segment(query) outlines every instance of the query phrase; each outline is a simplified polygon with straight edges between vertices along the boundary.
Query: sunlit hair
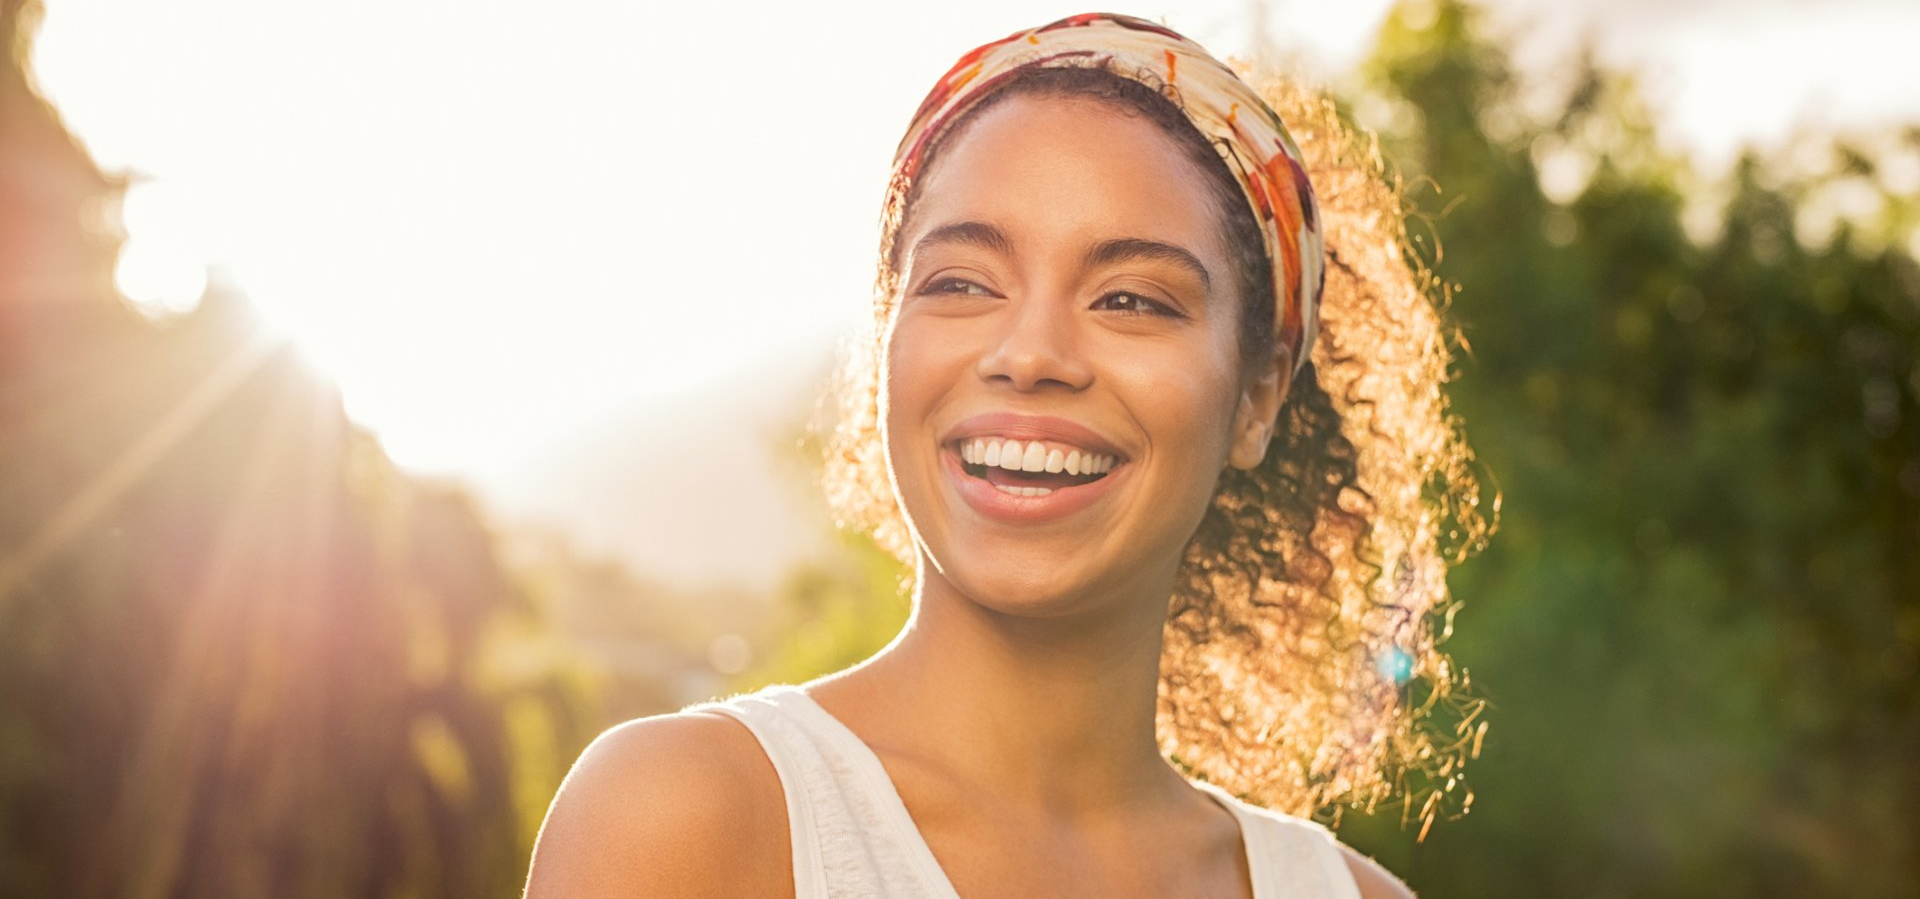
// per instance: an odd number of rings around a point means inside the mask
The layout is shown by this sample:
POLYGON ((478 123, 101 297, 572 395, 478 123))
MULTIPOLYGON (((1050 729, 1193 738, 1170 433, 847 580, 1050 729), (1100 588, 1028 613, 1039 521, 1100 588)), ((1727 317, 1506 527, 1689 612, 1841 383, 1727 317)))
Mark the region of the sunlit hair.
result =
MULTIPOLYGON (((1193 774, 1274 809, 1305 815, 1394 801, 1428 824, 1459 788, 1459 766, 1477 750, 1484 725, 1463 690, 1467 679, 1435 645, 1454 609, 1444 581, 1447 564, 1491 532, 1471 458, 1443 394, 1451 336, 1435 306, 1440 290, 1408 252, 1401 192, 1385 173, 1373 140, 1345 126, 1328 97, 1276 79, 1259 87, 1300 146, 1319 199, 1328 255, 1320 334, 1287 397, 1265 460, 1251 472, 1228 468, 1187 550, 1169 609, 1159 695, 1159 733, 1164 753, 1193 774)), ((889 484, 878 416, 885 335, 901 289, 895 245, 917 196, 913 185, 895 185, 886 198, 872 331, 849 352, 839 386, 842 418, 828 445, 824 483, 839 525, 862 530, 911 566, 913 541, 889 484)), ((1102 102, 1157 123, 1207 173, 1224 234, 1238 261, 1244 360, 1272 350, 1274 340, 1272 283, 1258 228, 1222 160, 1178 110, 1178 92, 1095 68, 1024 71, 969 110, 969 118, 1009 95, 1065 96, 1102 102)), ((942 138, 947 144, 965 130, 965 118, 942 138)))

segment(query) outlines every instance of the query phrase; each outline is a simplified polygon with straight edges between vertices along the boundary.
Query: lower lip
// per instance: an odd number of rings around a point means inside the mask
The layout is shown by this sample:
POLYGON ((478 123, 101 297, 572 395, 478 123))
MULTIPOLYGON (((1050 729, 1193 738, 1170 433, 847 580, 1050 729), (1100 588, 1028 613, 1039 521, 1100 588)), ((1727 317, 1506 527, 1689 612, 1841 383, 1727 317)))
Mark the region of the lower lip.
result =
POLYGON ((1004 493, 989 481, 967 475, 959 456, 949 447, 943 447, 940 454, 949 477, 958 493, 973 510, 986 517, 1003 522, 1028 524, 1046 522, 1066 517, 1084 509, 1111 491, 1116 481, 1124 476, 1128 465, 1116 465, 1106 476, 1086 484, 1055 489, 1047 495, 1026 496, 1004 493))

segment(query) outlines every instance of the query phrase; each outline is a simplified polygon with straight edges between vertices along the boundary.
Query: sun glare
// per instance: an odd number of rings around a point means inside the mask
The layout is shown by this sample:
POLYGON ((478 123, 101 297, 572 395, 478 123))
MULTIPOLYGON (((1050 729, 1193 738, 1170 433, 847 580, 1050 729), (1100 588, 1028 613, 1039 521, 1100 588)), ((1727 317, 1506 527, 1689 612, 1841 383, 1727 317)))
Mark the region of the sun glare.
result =
MULTIPOLYGON (((878 200, 898 128, 958 44, 951 33, 985 34, 1080 10, 1078 3, 983 0, 965 10, 932 7, 872 18, 769 3, 752 11, 753 29, 720 28, 706 8, 671 4, 655 9, 560 0, 537 8, 440 0, 359 1, 309 8, 219 0, 62 0, 48 4, 34 56, 38 83, 104 168, 136 176, 123 213, 128 239, 116 275, 121 290, 140 311, 161 319, 193 309, 209 285, 243 294, 271 334, 289 339, 339 386, 352 416, 375 429, 402 465, 466 474, 531 448, 528 441, 578 429, 779 355, 819 354, 865 313, 878 200), (635 35, 683 35, 636 52, 635 35), (817 44, 835 52, 795 54, 817 44)), ((1196 0, 1145 10, 1230 55, 1251 53, 1248 27, 1263 27, 1285 58, 1343 71, 1359 57, 1388 0, 1332 6, 1196 0)), ((1555 175, 1577 185, 1574 159, 1555 175)))
POLYGON ((195 227, 187 214, 191 207, 177 191, 159 183, 138 183, 129 190, 122 205, 121 218, 129 237, 122 248, 115 274, 118 290, 142 313, 154 318, 164 318, 192 311, 199 305, 207 285, 207 260, 195 247, 195 227))

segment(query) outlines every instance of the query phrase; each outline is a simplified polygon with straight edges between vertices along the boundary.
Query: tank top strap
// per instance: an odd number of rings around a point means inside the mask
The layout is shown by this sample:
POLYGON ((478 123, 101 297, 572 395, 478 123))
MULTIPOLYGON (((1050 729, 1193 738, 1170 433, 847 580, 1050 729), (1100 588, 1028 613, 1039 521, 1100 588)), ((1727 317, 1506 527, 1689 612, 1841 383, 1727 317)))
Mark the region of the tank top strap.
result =
POLYGON ((1266 899, 1360 899, 1360 892, 1334 835, 1316 822, 1268 810, 1239 799, 1214 786, 1196 781, 1196 785, 1222 799, 1232 813, 1240 817, 1247 836, 1250 872, 1255 882, 1256 895, 1266 899))
POLYGON ((795 724, 778 710, 775 703, 762 692, 688 706, 681 711, 717 713, 737 720, 751 732, 772 764, 781 783, 788 819, 796 899, 828 899, 823 863, 820 854, 816 806, 812 796, 821 777, 822 761, 795 724))
POLYGON ((793 852, 796 899, 957 899, 908 818, 876 758, 796 686, 778 685, 726 700, 692 705, 682 711, 720 713, 740 721, 752 732, 775 767, 786 799, 793 852))

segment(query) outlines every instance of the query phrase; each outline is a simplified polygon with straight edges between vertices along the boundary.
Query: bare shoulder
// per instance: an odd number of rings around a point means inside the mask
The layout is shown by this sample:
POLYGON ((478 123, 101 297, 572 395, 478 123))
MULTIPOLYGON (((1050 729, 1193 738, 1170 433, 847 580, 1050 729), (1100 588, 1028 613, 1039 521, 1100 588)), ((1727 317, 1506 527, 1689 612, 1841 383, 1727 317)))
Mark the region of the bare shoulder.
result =
POLYGON ((1338 843, 1344 860, 1358 887, 1361 899, 1415 899, 1414 893, 1400 880, 1378 863, 1343 843, 1338 843))
POLYGON ((717 713, 692 712, 637 719, 605 731, 581 754, 554 798, 536 845, 526 892, 527 899, 622 897, 642 896, 681 899, 729 896, 793 896, 785 805, 778 776, 753 735, 742 724, 717 713))

